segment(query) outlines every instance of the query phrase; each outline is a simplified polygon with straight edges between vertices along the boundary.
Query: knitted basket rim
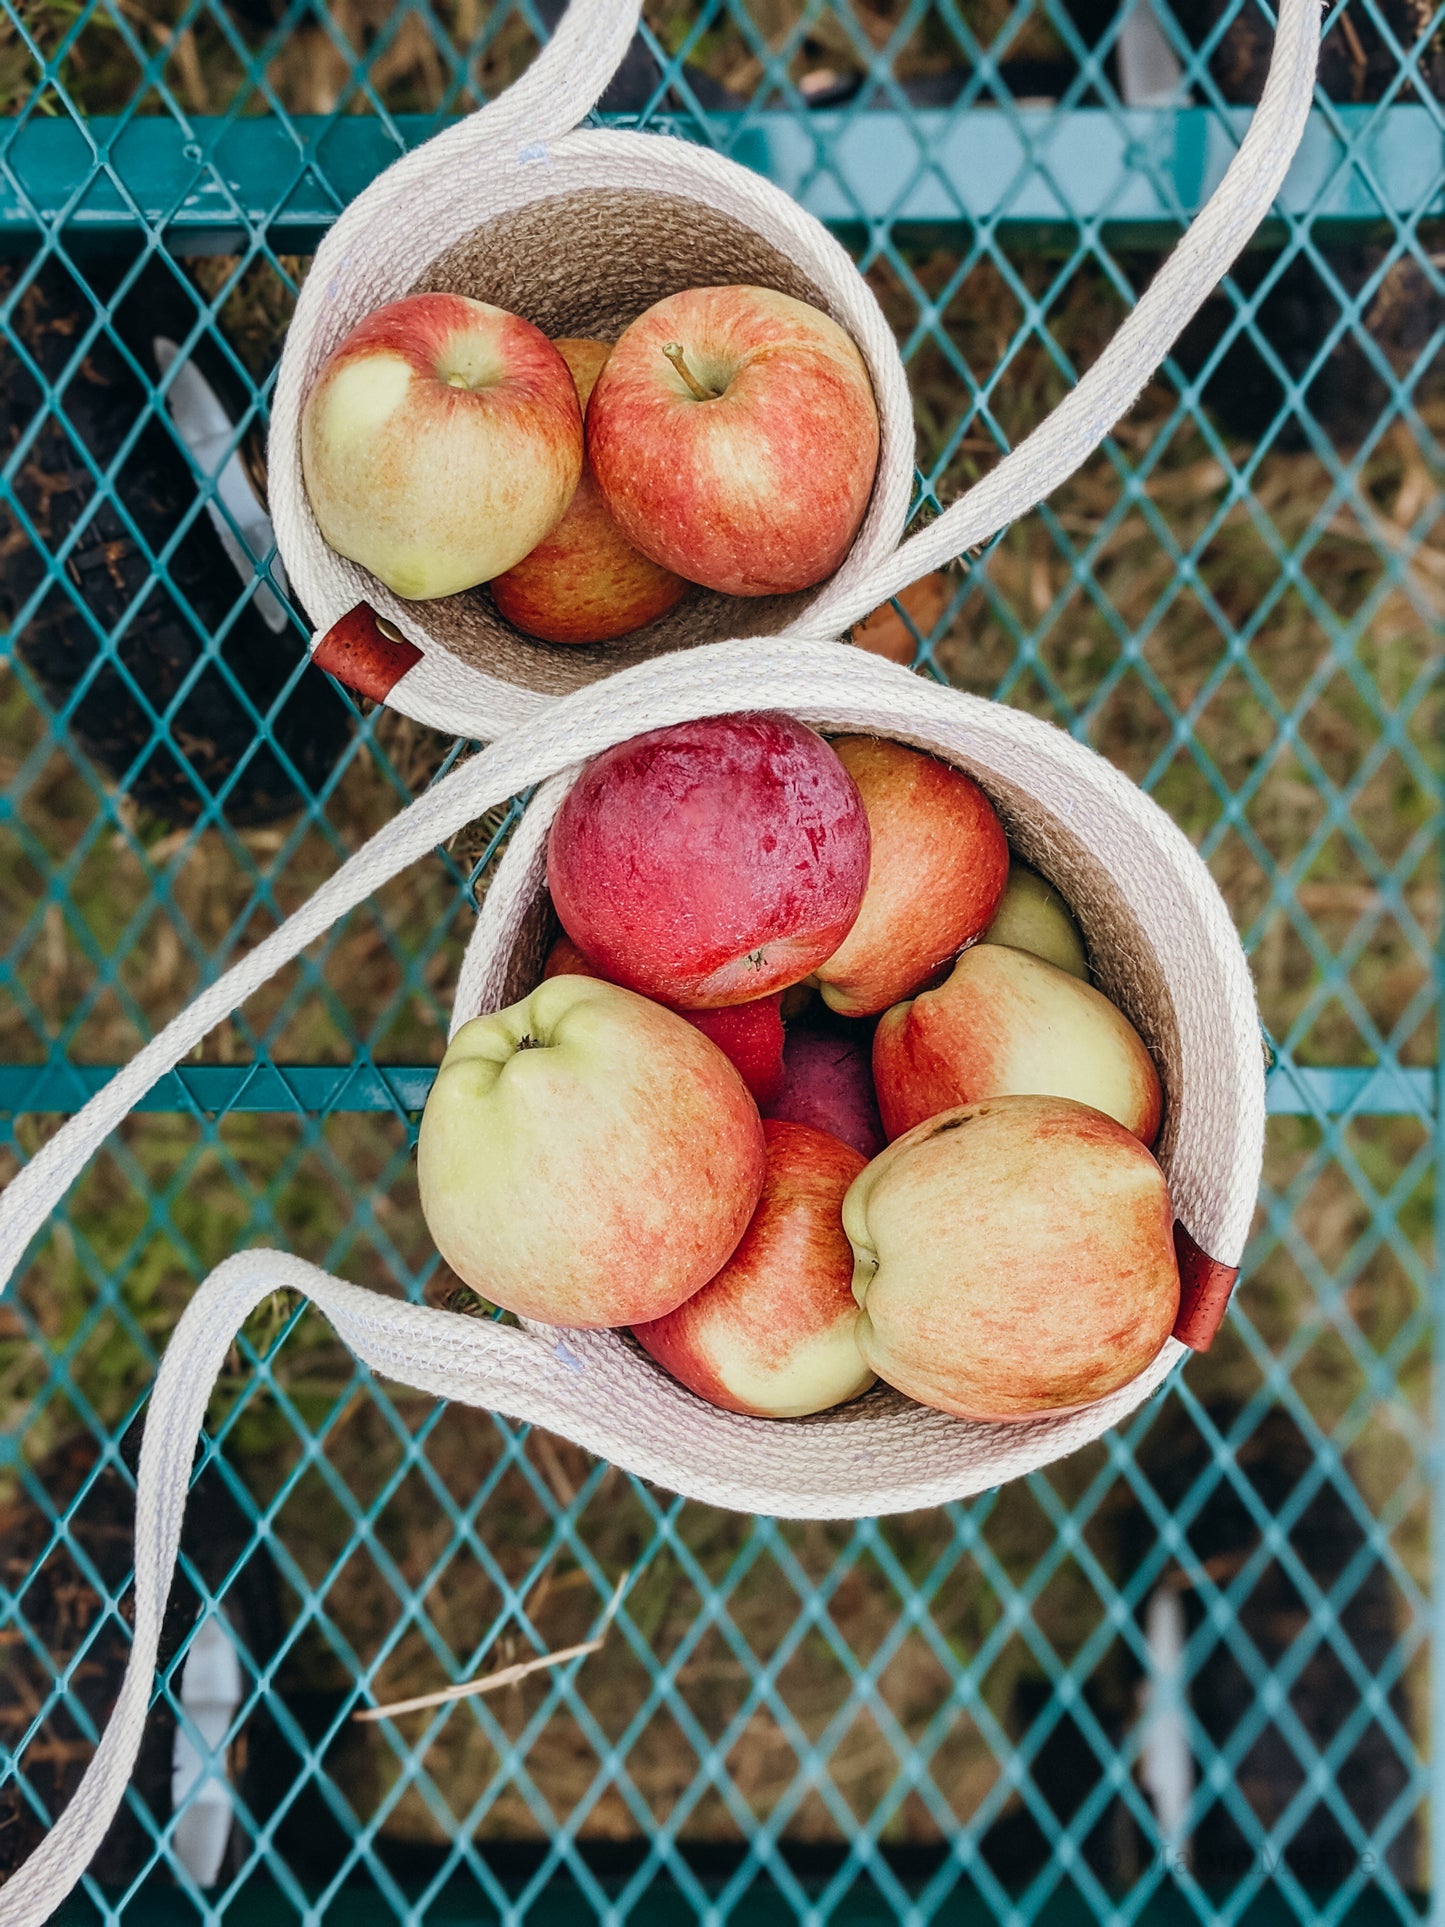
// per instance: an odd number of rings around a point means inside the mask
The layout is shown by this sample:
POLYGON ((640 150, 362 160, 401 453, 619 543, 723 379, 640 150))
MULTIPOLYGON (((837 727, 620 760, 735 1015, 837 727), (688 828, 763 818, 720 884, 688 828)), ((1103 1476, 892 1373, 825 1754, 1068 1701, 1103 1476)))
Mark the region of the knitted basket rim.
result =
MULTIPOLYGON (((669 665, 676 688, 695 664, 710 714, 729 706, 707 674, 720 654, 738 664, 746 647, 749 671, 727 681, 750 692, 749 708, 781 708, 826 731, 892 736, 965 768, 992 797, 1018 854, 1060 886, 1084 929, 1097 984, 1134 1020, 1157 1059, 1167 1101, 1156 1154, 1169 1179, 1184 1253, 1201 1255, 1178 1331, 1204 1335, 1221 1313, 1252 1217, 1264 1142, 1264 1056, 1250 975, 1229 915, 1203 862, 1163 811, 1108 762, 1054 727, 1004 706, 905 676, 905 701, 896 676, 840 645, 799 647, 810 661, 805 695, 776 643, 705 651, 669 665), (1204 1288, 1215 1294, 1206 1311, 1190 1317, 1204 1288)), ((527 1325, 513 1336, 539 1369, 561 1349, 573 1377, 560 1427, 570 1438, 684 1495, 771 1513, 874 1514, 963 1496, 1046 1463, 1101 1434, 1156 1390, 1187 1348, 1172 1337, 1143 1376, 1094 1407, 1021 1424, 977 1426, 930 1413, 884 1388, 812 1420, 771 1421, 723 1414, 679 1387, 623 1334, 527 1325)), ((578 770, 555 775, 530 802, 492 878, 459 975, 451 1027, 524 996, 537 982, 555 925, 545 890, 546 832, 578 770)), ((629 705, 609 737, 620 742, 650 725, 645 703, 629 705)))

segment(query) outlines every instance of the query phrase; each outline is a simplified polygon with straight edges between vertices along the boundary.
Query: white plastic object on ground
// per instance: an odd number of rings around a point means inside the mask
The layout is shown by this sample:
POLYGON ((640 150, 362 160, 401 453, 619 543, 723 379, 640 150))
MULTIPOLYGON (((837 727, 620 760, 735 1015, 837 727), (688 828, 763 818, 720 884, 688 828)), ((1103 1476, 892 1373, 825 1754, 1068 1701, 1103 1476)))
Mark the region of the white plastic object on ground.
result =
POLYGON ((1188 1852, 1188 1812, 1194 1784, 1194 1769, 1188 1729, 1188 1707, 1184 1661, 1186 1625, 1179 1589, 1167 1583, 1156 1588, 1147 1605, 1145 1627, 1148 1663, 1143 1702, 1140 1778, 1153 1806, 1162 1846, 1172 1860, 1188 1852))
POLYGON ((1120 91, 1126 106, 1133 108, 1166 107, 1180 104, 1182 66, 1150 0, 1135 0, 1121 29, 1117 45, 1120 91))
MULTIPOLYGON (((234 442, 235 427, 218 395, 191 360, 181 360, 177 343, 158 335, 151 344, 161 377, 171 376, 165 399, 171 420, 204 477, 213 482, 214 492, 204 505, 225 551, 243 583, 250 583, 275 544, 270 516, 258 500, 234 442)), ((288 622, 285 608, 269 585, 257 580, 253 599, 258 612, 274 634, 283 632, 288 622)), ((285 574, 279 555, 271 564, 276 579, 284 590, 285 574)))
POLYGON ((180 1699, 185 1718, 176 1724, 172 1758, 172 1807, 176 1815, 173 1853, 202 1889, 213 1885, 219 1876, 230 1836, 234 1807, 224 1743, 242 1698, 241 1668, 232 1633, 220 1611, 210 1611, 201 1622, 194 1635, 181 1676, 180 1699), (201 1738, 198 1746, 190 1728, 201 1738))

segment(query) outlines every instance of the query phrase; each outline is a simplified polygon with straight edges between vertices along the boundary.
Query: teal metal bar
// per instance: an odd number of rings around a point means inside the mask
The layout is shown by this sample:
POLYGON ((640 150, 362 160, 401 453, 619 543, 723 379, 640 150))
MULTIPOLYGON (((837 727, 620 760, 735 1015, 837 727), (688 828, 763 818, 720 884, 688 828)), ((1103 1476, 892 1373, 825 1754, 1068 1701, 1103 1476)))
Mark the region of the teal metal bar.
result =
MULTIPOLYGON (((434 1066, 376 1066, 361 1062, 341 1067, 261 1064, 185 1066, 162 1077, 136 1108, 151 1112, 259 1113, 416 1112, 423 1107, 436 1071, 434 1066)), ((1269 1075, 1268 1105, 1272 1114, 1321 1116, 1398 1115, 1432 1118, 1436 1112, 1435 1072, 1430 1069, 1327 1067, 1302 1067, 1281 1061, 1269 1075)), ((33 1066, 0 1066, 0 1114, 71 1113, 108 1083, 118 1067, 58 1062, 33 1066)))
MULTIPOLYGON (((1097 223, 1142 242, 1175 234, 1216 186, 1248 122, 1248 110, 977 108, 958 110, 816 112, 805 119, 780 111, 710 116, 709 134, 723 150, 791 193, 816 216, 836 226, 955 227, 986 223, 1045 239, 1097 223)), ((200 118, 32 118, 10 138, 0 179, 0 246, 14 251, 59 226, 74 238, 116 242, 140 228, 163 229, 172 252, 230 251, 249 235, 264 231, 277 251, 309 251, 345 205, 397 156, 451 122, 429 114, 392 117, 200 118)), ((1424 106, 1336 108, 1331 122, 1316 114, 1280 198, 1279 211, 1338 237, 1387 227, 1393 217, 1445 217, 1445 182, 1439 126, 1424 106)))

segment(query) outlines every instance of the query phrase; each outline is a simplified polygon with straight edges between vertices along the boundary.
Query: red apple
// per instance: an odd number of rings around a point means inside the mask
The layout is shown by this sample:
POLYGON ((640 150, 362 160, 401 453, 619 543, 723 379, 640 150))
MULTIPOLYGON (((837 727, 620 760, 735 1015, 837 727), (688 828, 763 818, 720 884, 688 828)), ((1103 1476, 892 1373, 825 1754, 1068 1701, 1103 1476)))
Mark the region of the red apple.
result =
POLYGON ((873 1047, 874 1076, 884 1127, 893 1139, 943 1110, 998 1096, 1028 1094, 1072 1099, 1108 1114, 1147 1145, 1153 1143, 1161 1120, 1162 1096, 1158 1074, 1147 1047, 1127 1018, 1100 992, 1040 957, 1002 945, 980 944, 965 952, 944 984, 888 1011, 878 1024, 873 1047))
POLYGON ((462 1280, 490 1301, 529 1319, 578 1327, 616 1326, 659 1317, 691 1296, 725 1264, 750 1220, 765 1177, 765 1143, 756 1105, 725 1055, 678 1015, 618 987, 577 975, 547 981, 520 1003, 462 1025, 450 1043, 425 1109, 417 1152, 422 1210, 438 1251, 462 1280))
POLYGON ((865 1161, 847 1146, 821 1133, 790 1122, 766 1122, 767 1171, 757 1208, 735 1252, 715 1278, 668 1316, 632 1328, 638 1340, 669 1372, 700 1397, 726 1410, 765 1417, 801 1416, 840 1404, 867 1389, 875 1375, 862 1359, 853 1335, 860 1315, 852 1293, 853 1255, 839 1216, 844 1196, 865 1161))
POLYGON ((985 930, 998 908, 1008 875, 1009 853, 1005 833, 986 795, 970 777, 941 761, 891 740, 850 736, 832 745, 858 786, 869 818, 872 848, 868 888, 857 920, 839 948, 815 973, 823 998, 833 1009, 850 1016, 877 1014, 929 982, 943 966, 985 930))
MULTIPOLYGON (((739 1072, 759 1108, 771 1105, 783 1088, 784 1033, 781 1012, 782 992, 753 1002, 712 1010, 678 1012, 724 1052, 739 1072)), ((555 940, 544 967, 544 980, 564 973, 601 978, 601 974, 565 933, 555 940)))
POLYGON ((556 938, 549 951, 543 967, 543 981, 561 975, 578 975, 608 982, 605 977, 564 932, 556 938))
POLYGON ((559 521, 579 483, 583 420, 568 365, 542 332, 516 315, 460 295, 432 293, 405 297, 375 310, 330 355, 304 403, 300 450, 306 490, 321 532, 335 550, 371 571, 399 596, 413 599, 443 596, 476 586, 519 562, 559 521))
POLYGON ((760 1110, 773 1104, 783 1090, 785 1033, 781 1017, 781 991, 768 997, 723 1008, 680 1012, 728 1057, 743 1078, 760 1110))
POLYGON ((559 919, 570 937, 609 979, 678 1007, 707 1008, 753 1001, 802 979, 835 950, 856 916, 868 875, 869 825, 856 786, 824 739, 785 714, 755 713, 700 720, 652 731, 606 751, 585 768, 554 819, 548 846, 548 880, 559 919))
POLYGON ((895 1140, 854 1182, 843 1205, 843 1221, 857 1257, 853 1288, 864 1313, 857 1328, 860 1351, 881 1378, 919 1403, 982 1422, 1023 1419, 1087 1405, 1131 1382, 1157 1355, 1176 1321, 1179 1294, 1170 1201, 1163 1173, 1137 1138, 1096 1110, 1058 1098, 1004 1097, 945 1112, 895 1140))
POLYGON ((782 1052, 782 1089, 774 1099, 760 1103, 765 1115, 830 1133, 868 1159, 879 1153, 886 1143, 873 1086, 870 1045, 865 1039, 791 1027, 787 1033, 782 1052))
MULTIPOLYGON (((503 618, 526 634, 559 644, 589 644, 614 639, 652 622, 672 608, 688 591, 688 583, 642 554, 624 538, 607 507, 585 454, 581 478, 562 519, 520 562, 491 581, 492 596, 503 618)), ((609 342, 563 339, 555 344, 571 370, 584 413, 596 379, 612 351, 609 342)))
POLYGON ((660 565, 717 591, 746 597, 796 591, 819 582, 838 568, 860 526, 872 489, 880 445, 877 415, 867 368, 849 336, 824 313, 787 295, 756 287, 695 288, 659 301, 624 331, 592 394, 587 416, 587 446, 601 490, 624 536, 660 565))

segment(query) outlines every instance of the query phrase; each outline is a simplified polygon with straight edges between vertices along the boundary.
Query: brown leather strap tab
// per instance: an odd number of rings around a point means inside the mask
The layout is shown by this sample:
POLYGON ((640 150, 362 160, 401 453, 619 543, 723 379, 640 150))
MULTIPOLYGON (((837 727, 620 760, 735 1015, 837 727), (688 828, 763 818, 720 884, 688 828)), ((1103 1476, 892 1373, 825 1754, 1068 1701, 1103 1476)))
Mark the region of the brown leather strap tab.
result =
POLYGON ((1183 1225, 1177 1221, 1174 1228, 1175 1246, 1181 1285, 1179 1312, 1173 1330, 1173 1336, 1188 1347, 1200 1352, 1207 1351, 1223 1320, 1238 1273, 1238 1268, 1224 1265, 1203 1252, 1183 1225))
POLYGON ((383 703, 396 684, 421 658, 422 651, 399 633, 394 624, 379 616, 369 604, 362 601, 337 621, 315 646, 311 659, 319 667, 361 695, 383 703))

